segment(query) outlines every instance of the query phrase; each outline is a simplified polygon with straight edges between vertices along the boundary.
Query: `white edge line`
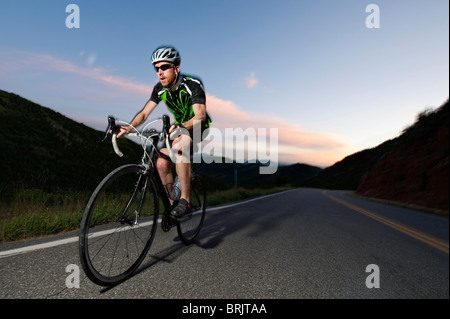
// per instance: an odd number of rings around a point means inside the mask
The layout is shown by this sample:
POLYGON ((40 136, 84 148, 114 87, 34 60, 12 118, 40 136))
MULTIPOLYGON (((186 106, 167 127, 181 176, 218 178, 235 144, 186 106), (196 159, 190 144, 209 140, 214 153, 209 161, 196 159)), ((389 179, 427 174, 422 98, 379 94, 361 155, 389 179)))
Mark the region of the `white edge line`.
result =
POLYGON ((73 237, 65 239, 59 240, 58 240, 41 244, 38 244, 19 248, 0 252, 0 259, 3 258, 25 253, 41 249, 44 249, 71 243, 78 241, 78 237, 73 237))
POLYGON ((259 197, 247 200, 240 202, 235 203, 221 206, 211 208, 207 208, 206 211, 209 212, 233 207, 255 201, 263 199, 270 197, 276 196, 284 193, 292 191, 293 190, 288 190, 282 192, 266 195, 259 197))
MULTIPOLYGON (((49 242, 40 244, 32 245, 10 250, 4 251, 0 251, 0 259, 30 252, 42 249, 45 249, 67 244, 77 242, 80 238, 77 236, 49 242)), ((225 209, 233 207, 255 201, 282 194, 293 190, 291 190, 281 192, 267 195, 255 198, 240 202, 235 203, 206 209, 206 212, 210 212, 218 210, 225 209)), ((102 231, 94 234, 91 236, 96 237, 108 234, 113 232, 117 230, 111 230, 107 231, 102 231)), ((151 224, 152 222, 147 223, 151 224)))

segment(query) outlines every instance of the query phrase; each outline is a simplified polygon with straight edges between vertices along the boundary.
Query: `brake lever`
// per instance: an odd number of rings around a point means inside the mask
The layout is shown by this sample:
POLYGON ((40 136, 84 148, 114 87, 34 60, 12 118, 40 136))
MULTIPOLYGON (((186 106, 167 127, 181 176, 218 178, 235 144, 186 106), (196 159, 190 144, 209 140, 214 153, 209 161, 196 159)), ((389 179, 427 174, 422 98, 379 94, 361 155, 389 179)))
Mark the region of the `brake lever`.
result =
POLYGON ((112 116, 108 116, 108 127, 106 129, 104 139, 103 137, 102 141, 105 141, 109 133, 114 129, 116 125, 115 122, 115 118, 112 116))

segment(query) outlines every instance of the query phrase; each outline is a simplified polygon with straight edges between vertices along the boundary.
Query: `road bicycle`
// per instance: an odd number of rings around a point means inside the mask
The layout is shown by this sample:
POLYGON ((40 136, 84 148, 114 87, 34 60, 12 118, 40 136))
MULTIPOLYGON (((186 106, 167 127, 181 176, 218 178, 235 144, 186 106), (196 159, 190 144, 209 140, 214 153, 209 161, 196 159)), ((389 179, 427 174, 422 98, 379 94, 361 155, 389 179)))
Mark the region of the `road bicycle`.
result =
MULTIPOLYGON (((193 171, 191 177, 190 210, 180 218, 173 218, 170 213, 177 203, 179 194, 179 185, 163 185, 156 167, 156 162, 159 157, 165 155, 158 150, 165 145, 169 151, 169 155, 174 162, 169 134, 170 121, 168 115, 162 117, 147 124, 141 132, 135 129, 129 135, 139 137, 143 150, 142 163, 124 165, 112 171, 101 181, 92 194, 86 206, 80 227, 79 242, 79 252, 81 264, 88 278, 97 284, 104 286, 115 285, 129 278, 137 269, 143 261, 152 244, 159 221, 163 231, 167 232, 172 228, 176 226, 179 238, 184 244, 188 245, 192 243, 200 232, 205 217, 206 207, 206 190, 201 176, 193 171), (162 130, 158 131, 150 126, 157 125, 157 121, 162 121, 162 130), (159 209, 161 203, 164 209, 161 220, 159 220, 159 209)), ((110 115, 105 135, 105 139, 111 131, 113 148, 117 155, 124 156, 119 148, 116 136, 117 128, 115 118, 110 115)))

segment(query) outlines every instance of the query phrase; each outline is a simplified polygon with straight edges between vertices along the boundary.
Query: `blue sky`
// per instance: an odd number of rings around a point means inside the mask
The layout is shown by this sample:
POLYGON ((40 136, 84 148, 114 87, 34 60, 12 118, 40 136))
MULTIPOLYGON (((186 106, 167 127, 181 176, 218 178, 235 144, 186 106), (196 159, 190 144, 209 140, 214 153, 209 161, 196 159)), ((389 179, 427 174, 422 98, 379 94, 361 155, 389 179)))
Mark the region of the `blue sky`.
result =
MULTIPOLYGON (((15 93, 97 129, 105 128, 107 115, 112 114, 124 120, 130 120, 145 104, 157 79, 150 63, 151 52, 162 44, 171 44, 178 48, 182 57, 182 72, 198 76, 203 80, 207 94, 207 106, 216 127, 223 129, 229 127, 279 128, 279 160, 288 163, 301 162, 326 167, 357 151, 375 146, 398 135, 406 126, 413 123, 417 114, 427 108, 440 106, 449 97, 449 4, 447 0, 420 1, 416 0, 319 0, 315 1, 213 0, 171 1, 115 0, 71 0, 0 0, 0 89, 15 93), (80 28, 67 29, 65 7, 72 2, 80 7, 80 28), (379 5, 380 27, 369 29, 366 25, 368 4, 379 5)), ((162 104, 154 113, 155 117, 168 112, 162 104)))

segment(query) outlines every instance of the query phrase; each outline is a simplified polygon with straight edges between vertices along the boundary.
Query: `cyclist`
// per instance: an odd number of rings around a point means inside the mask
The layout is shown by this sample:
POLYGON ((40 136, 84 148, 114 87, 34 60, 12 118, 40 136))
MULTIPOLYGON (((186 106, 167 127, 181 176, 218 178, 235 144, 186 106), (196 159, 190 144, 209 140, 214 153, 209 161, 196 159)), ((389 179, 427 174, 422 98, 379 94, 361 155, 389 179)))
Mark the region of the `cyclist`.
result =
MULTIPOLYGON (((151 61, 157 73, 159 81, 154 87, 151 97, 144 107, 135 117, 130 126, 121 126, 117 137, 127 134, 134 128, 145 122, 150 114, 160 102, 164 101, 168 108, 174 115, 175 123, 169 130, 170 136, 173 141, 173 151, 177 154, 176 171, 180 182, 181 190, 180 200, 171 213, 173 217, 180 217, 190 209, 190 197, 191 163, 188 157, 193 143, 192 136, 195 125, 199 125, 202 131, 209 126, 211 120, 206 111, 206 95, 201 81, 195 78, 181 74, 180 69, 181 59, 178 51, 172 47, 159 47, 152 54, 151 61)), ((157 166, 163 185, 173 184, 172 165, 167 149, 163 147, 160 151, 163 155, 158 159, 157 166)))

